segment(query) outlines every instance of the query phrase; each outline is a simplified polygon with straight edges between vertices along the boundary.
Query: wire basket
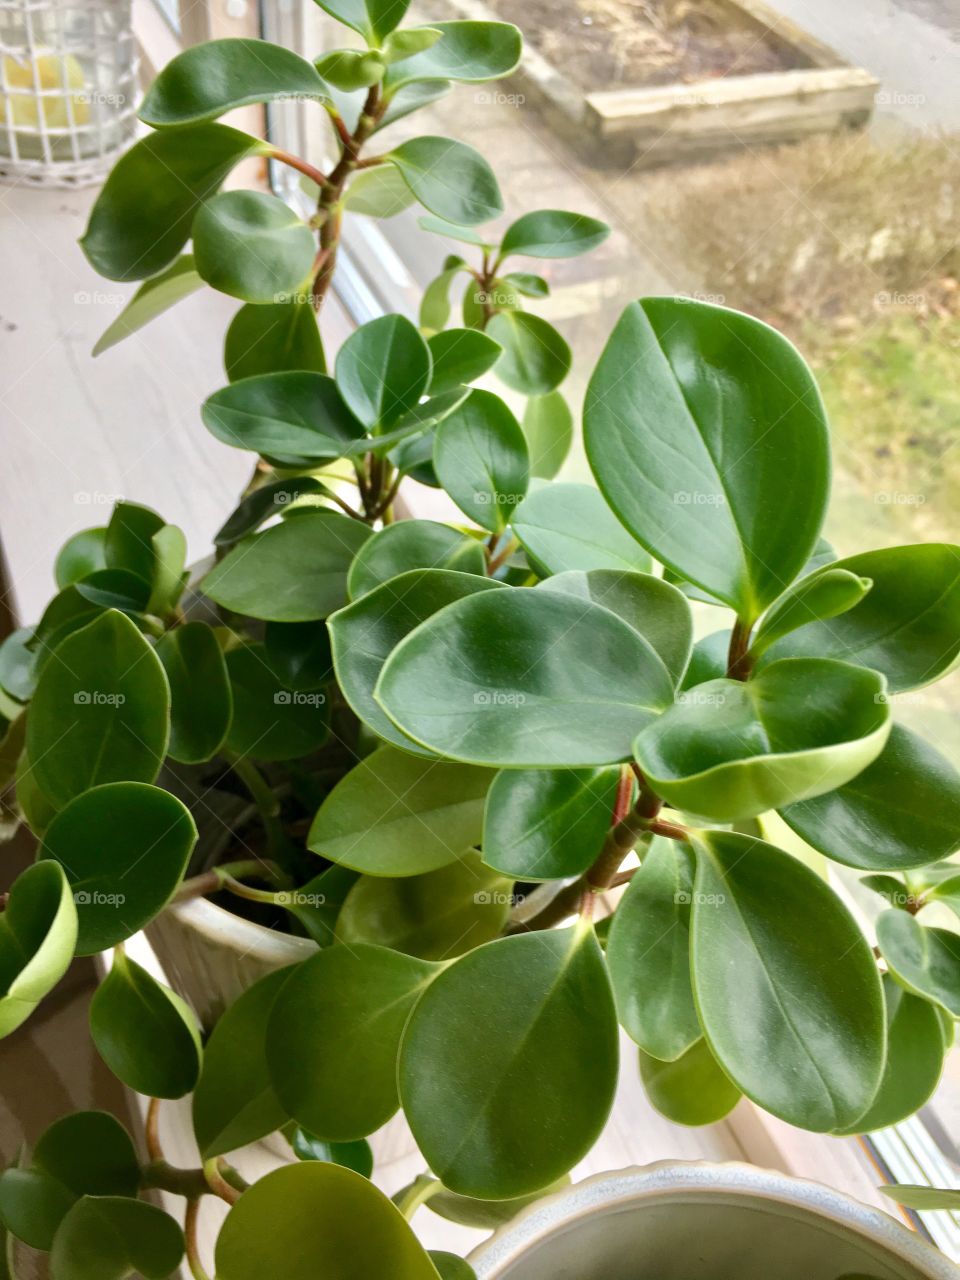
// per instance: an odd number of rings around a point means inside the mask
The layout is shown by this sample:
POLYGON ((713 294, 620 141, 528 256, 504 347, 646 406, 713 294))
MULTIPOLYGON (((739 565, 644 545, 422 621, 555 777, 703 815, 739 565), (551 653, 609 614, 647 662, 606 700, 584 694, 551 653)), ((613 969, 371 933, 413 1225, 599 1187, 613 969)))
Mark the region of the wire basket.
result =
POLYGON ((0 0, 0 181, 58 187, 77 187, 100 183, 118 155, 135 136, 138 58, 131 17, 131 0, 0 0))

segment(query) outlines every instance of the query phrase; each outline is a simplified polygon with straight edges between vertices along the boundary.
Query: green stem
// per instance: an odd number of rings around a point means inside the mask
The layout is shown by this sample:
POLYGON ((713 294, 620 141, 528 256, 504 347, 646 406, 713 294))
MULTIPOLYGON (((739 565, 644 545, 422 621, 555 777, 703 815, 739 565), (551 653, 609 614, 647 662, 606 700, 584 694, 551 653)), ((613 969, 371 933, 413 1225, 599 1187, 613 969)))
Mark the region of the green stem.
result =
POLYGON ((280 813, 279 801, 259 770, 247 757, 224 753, 233 770, 243 782, 264 819, 273 819, 280 813))
POLYGON ((223 888, 226 879, 245 877, 269 877, 282 883, 287 879, 279 867, 270 861, 261 859, 250 859, 220 865, 184 881, 175 895, 174 902, 186 901, 219 891, 223 888))
POLYGON ((198 1226, 200 1199, 190 1199, 187 1205, 184 1222, 185 1251, 190 1273, 194 1280, 210 1280, 209 1275, 204 1268, 199 1255, 198 1226))
POLYGON ((753 623, 738 617, 732 632, 728 654, 727 673, 727 678, 745 681, 749 675, 752 667, 752 657, 749 651, 750 647, 750 639, 753 623))
POLYGON ((156 1189, 193 1199, 210 1193, 210 1189, 201 1169, 182 1169, 169 1164, 165 1159, 149 1161, 141 1170, 141 1186, 145 1189, 156 1189))
POLYGON ((417 1209, 442 1188, 441 1182, 428 1173, 423 1173, 394 1197, 394 1202, 399 1210, 408 1221, 412 1218, 417 1209))
POLYGON ((216 1157, 203 1162, 203 1175, 210 1190, 231 1205, 240 1199, 241 1191, 231 1184, 226 1178, 221 1170, 221 1161, 216 1157))

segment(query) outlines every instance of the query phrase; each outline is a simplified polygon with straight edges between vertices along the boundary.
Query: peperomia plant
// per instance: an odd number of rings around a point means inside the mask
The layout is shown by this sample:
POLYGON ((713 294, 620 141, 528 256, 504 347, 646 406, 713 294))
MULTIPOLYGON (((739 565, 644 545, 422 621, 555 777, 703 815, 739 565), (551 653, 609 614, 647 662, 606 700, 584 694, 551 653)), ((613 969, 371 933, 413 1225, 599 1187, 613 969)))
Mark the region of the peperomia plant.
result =
POLYGON ((831 482, 827 420, 814 380, 796 349, 764 323, 725 308, 669 297, 632 302, 612 333, 587 390, 582 432, 597 485, 552 482, 572 440, 572 417, 559 387, 572 360, 564 338, 523 304, 548 292, 542 277, 504 269, 510 257, 563 258, 595 248, 607 228, 572 212, 527 213, 500 235, 472 230, 502 212, 497 182, 483 158, 461 143, 425 136, 367 156, 379 132, 450 86, 506 75, 519 59, 519 33, 509 24, 465 21, 398 29, 403 3, 324 4, 365 42, 312 63, 263 41, 221 40, 182 53, 158 78, 141 111, 153 131, 116 164, 82 241, 92 263, 111 279, 145 281, 98 347, 112 346, 202 283, 243 300, 225 338, 226 385, 203 404, 206 429, 257 459, 248 488, 215 537, 216 556, 188 575, 184 535, 149 508, 120 502, 106 525, 72 536, 56 561, 57 592, 41 618, 0 648, 5 779, 16 778, 15 817, 39 837, 39 860, 13 884, 0 924, 0 1031, 13 1031, 58 979, 74 953, 116 952, 90 1010, 91 1035, 107 1065, 150 1103, 145 1165, 115 1122, 91 1112, 60 1120, 0 1183, 0 1212, 9 1234, 51 1252, 54 1280, 168 1275, 184 1251, 201 1280, 196 1205, 209 1192, 233 1205, 216 1247, 217 1280, 465 1276, 466 1263, 423 1252, 404 1219, 423 1203, 454 1220, 490 1227, 566 1177, 603 1129, 618 1081, 619 1024, 635 1044, 650 1101, 670 1118, 693 1125, 720 1119, 743 1096, 788 1122, 819 1133, 856 1134, 909 1116, 934 1090, 960 1009, 959 934, 926 924, 929 904, 960 912, 960 776, 932 746, 892 720, 891 697, 945 676, 960 654, 960 549, 940 544, 879 549, 839 560, 820 536, 831 482), (186 1004, 124 954, 123 943, 169 904, 202 895, 317 944, 310 958, 260 978, 204 1033, 186 1004), (417 200, 427 229, 473 245, 477 259, 449 258, 425 295, 419 326, 397 314, 358 327, 327 369, 316 316, 333 278, 343 213, 388 214, 417 200), (327 170, 216 122, 232 106, 292 96, 313 99, 329 119, 336 153, 327 170), (402 1108, 429 1170, 391 1204, 372 1186, 368 1137, 402 1108), (293 166, 313 184, 317 209, 306 218, 264 191, 219 191, 232 167, 253 154, 293 166), (157 1143, 157 1100, 190 1095, 202 1168, 172 1169, 157 1143), (298 1160, 248 1188, 224 1157, 279 1129, 298 1160), (446 522, 399 517, 405 477, 444 490, 460 515, 446 522), (888 901, 871 944, 848 901, 856 871, 888 901), (148 1186, 184 1196, 186 1230, 137 1196, 148 1186), (489 372, 526 399, 521 422, 497 391, 471 385, 489 372), (449 328, 452 284, 466 279, 462 327, 449 328), (694 611, 716 626, 694 645, 694 611))

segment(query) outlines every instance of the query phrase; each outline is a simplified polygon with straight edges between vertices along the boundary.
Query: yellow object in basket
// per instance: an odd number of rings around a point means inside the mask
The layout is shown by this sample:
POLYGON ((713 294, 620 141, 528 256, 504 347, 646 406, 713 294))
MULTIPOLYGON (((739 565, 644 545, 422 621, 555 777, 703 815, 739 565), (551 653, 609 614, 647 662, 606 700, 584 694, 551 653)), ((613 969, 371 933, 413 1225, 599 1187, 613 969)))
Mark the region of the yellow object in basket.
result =
POLYGON ((83 92, 67 92, 67 90, 83 91, 86 86, 83 68, 77 59, 69 54, 40 53, 21 62, 8 55, 3 56, 4 83, 7 89, 0 98, 0 117, 5 124, 39 128, 41 101, 44 122, 48 128, 67 128, 74 124, 86 124, 89 120, 90 104, 83 92), (41 91, 60 90, 60 93, 47 92, 37 93, 38 86, 41 91))

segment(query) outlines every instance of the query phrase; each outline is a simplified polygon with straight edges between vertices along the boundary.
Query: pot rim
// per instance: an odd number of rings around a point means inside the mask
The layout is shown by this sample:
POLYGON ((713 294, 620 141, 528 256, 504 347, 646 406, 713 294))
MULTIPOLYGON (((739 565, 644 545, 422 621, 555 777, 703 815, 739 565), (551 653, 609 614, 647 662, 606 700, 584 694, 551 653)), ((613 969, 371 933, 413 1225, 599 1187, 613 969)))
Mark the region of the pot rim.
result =
POLYGON ((318 952, 317 944, 311 940, 275 930, 242 917, 200 896, 183 902, 170 904, 157 919, 162 923, 162 916, 171 915, 183 926, 193 929, 209 942, 280 967, 303 960, 318 952))
POLYGON ((960 1269, 934 1247, 886 1213, 823 1184, 740 1162, 664 1161, 596 1174, 527 1208, 471 1253, 468 1259, 480 1280, 492 1280, 506 1266, 521 1260, 529 1248, 551 1237, 559 1228, 569 1226, 603 1208, 626 1206, 641 1200, 693 1193, 745 1196, 807 1210, 885 1247, 896 1260, 914 1265, 931 1280, 958 1280, 960 1269))

